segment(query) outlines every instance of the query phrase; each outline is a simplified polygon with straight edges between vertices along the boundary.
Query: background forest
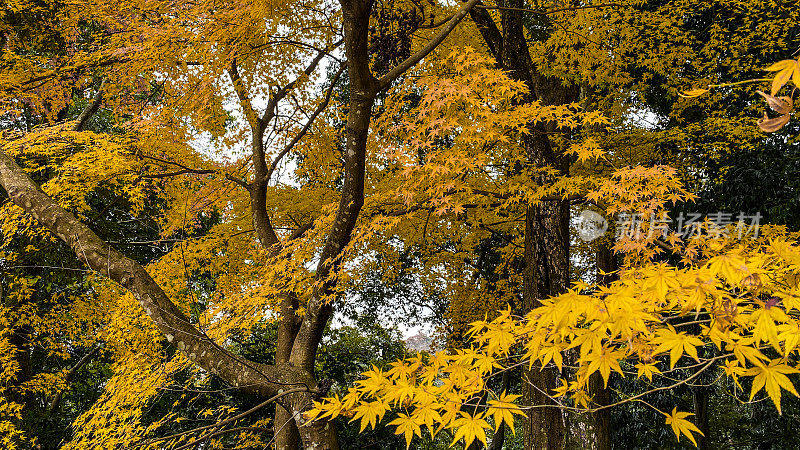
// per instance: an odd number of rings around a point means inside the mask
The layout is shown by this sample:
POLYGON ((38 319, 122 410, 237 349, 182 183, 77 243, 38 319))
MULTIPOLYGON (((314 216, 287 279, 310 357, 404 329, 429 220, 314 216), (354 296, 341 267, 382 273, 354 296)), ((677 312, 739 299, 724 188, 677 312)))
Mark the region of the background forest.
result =
POLYGON ((473 449, 800 448, 800 363, 800 123, 792 114, 800 75, 800 1, 730 0, 474 0, 451 2, 407 0, 194 0, 3 0, 0 17, 0 448, 15 449, 473 449), (422 329, 432 339, 408 339, 422 329))

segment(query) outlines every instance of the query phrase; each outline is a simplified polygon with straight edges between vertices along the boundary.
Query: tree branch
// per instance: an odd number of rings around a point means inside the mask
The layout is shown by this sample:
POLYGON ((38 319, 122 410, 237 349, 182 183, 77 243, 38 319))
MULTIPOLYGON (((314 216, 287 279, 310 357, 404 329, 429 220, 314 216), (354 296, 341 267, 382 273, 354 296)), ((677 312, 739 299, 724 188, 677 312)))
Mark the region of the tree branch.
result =
MULTIPOLYGON (((145 446, 183 436, 190 433, 204 431, 210 429, 217 429, 252 414, 285 396, 297 393, 312 392, 307 388, 294 388, 280 392, 246 411, 234 416, 216 423, 196 428, 178 433, 155 439, 144 441, 134 445, 134 447, 138 447, 145 446)), ((192 441, 191 444, 196 444, 212 436, 205 436, 192 441)))
POLYGON ((476 7, 470 10, 470 15, 473 21, 476 25, 492 55, 498 64, 502 64, 503 37, 495 22, 485 8, 482 8, 483 5, 477 3, 476 7))
POLYGON ((182 169, 185 173, 208 174, 215 173, 218 171, 211 169, 198 169, 192 168, 180 163, 145 154, 139 153, 138 156, 142 158, 148 159, 166 164, 173 165, 182 169))
POLYGON ((540 10, 525 8, 520 8, 496 6, 477 5, 474 7, 487 10, 501 10, 512 11, 527 12, 540 15, 549 15, 561 12, 575 11, 585 9, 595 9, 613 7, 618 8, 623 6, 622 4, 614 3, 607 3, 609 4, 588 5, 572 7, 567 7, 550 10, 540 10))
POLYGON ((302 385, 313 386, 313 378, 304 371, 287 366, 269 366, 248 361, 230 353, 197 329, 183 313, 177 308, 143 267, 107 244, 91 230, 40 190, 25 172, 4 152, 0 151, 0 183, 6 190, 11 200, 71 247, 78 257, 92 269, 125 287, 132 293, 147 314, 170 343, 174 345, 190 360, 210 373, 216 374, 229 383, 250 393, 265 396, 275 395, 281 387, 302 385))
MULTIPOLYGON (((101 348, 96 347, 81 358, 67 373, 64 379, 65 383, 69 383, 76 373, 79 370, 90 361, 93 356, 98 353, 101 348)), ((53 397, 47 412, 52 415, 58 407, 63 394, 63 390, 59 390, 53 397)))
POLYGON ((0 91, 9 93, 20 92, 28 92, 38 88, 52 79, 65 78, 75 72, 79 72, 86 69, 105 67, 118 63, 128 62, 129 58, 117 58, 115 57, 91 63, 80 64, 70 67, 65 67, 61 66, 51 70, 45 74, 32 77, 15 85, 11 85, 7 87, 0 88, 0 91))
POLYGON ((323 102, 317 107, 301 130, 276 156, 273 160, 271 165, 266 175, 266 180, 269 181, 281 160, 288 152, 292 150, 295 146, 307 133, 317 117, 328 105, 332 96, 333 90, 338 80, 344 71, 346 66, 342 65, 338 70, 332 79, 330 87, 327 90, 323 102))
MULTIPOLYGON (((153 178, 157 179, 186 174, 211 174, 220 173, 221 171, 213 169, 200 169, 192 168, 180 163, 140 153, 139 157, 152 160, 166 164, 173 165, 182 169, 176 171, 158 174, 146 175, 142 175, 142 178, 153 178)), ((228 173, 224 173, 225 179, 232 181, 240 185, 250 191, 250 185, 244 180, 238 178, 228 173)))
POLYGON ((390 83, 412 67, 436 48, 455 28, 458 24, 480 0, 469 0, 449 21, 437 35, 420 50, 393 68, 386 74, 379 79, 377 84, 379 91, 388 87, 390 83))
POLYGON ((260 132, 260 123, 253 107, 248 93, 241 79, 238 69, 236 58, 234 58, 231 63, 228 73, 230 77, 236 94, 246 119, 250 125, 254 133, 260 132))
POLYGON ((286 85, 278 89, 274 95, 271 95, 266 109, 261 119, 262 124, 266 124, 275 116, 275 112, 277 108, 277 103, 285 97, 289 91, 293 89, 300 81, 303 76, 310 76, 324 57, 329 54, 329 52, 343 43, 343 39, 326 48, 319 50, 315 57, 302 73, 305 74, 298 77, 286 85))
POLYGON ((171 177, 174 176, 186 174, 211 174, 217 172, 214 170, 201 170, 181 169, 181 170, 170 172, 155 174, 145 174, 140 176, 143 178, 158 179, 171 177))
POLYGON ((103 99, 103 87, 105 83, 105 79, 103 79, 100 84, 92 102, 81 112, 73 129, 75 131, 83 131, 90 118, 98 111, 103 99))

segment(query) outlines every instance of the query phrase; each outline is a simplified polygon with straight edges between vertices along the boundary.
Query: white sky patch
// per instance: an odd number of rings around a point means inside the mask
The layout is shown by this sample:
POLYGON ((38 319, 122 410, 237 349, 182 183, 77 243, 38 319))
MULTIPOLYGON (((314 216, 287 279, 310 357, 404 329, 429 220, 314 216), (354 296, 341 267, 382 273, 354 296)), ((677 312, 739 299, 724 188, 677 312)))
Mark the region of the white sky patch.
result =
POLYGON ((625 119, 626 124, 634 127, 643 128, 647 130, 654 130, 660 127, 665 118, 657 114, 649 108, 635 107, 630 109, 625 119))

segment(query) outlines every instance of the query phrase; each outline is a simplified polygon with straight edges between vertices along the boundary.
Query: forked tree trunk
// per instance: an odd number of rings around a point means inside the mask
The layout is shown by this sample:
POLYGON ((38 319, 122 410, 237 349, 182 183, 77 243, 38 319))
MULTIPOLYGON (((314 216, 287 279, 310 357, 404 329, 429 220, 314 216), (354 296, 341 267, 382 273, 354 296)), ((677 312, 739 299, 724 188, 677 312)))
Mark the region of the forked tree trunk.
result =
MULTIPOLYGON (((300 368, 313 376, 314 364, 324 329, 333 312, 329 297, 333 290, 329 275, 337 269, 343 251, 349 241, 364 202, 364 186, 366 163, 367 139, 371 120, 372 108, 378 93, 388 88, 395 79, 412 67, 440 44, 479 0, 470 0, 449 20, 429 43, 377 80, 371 72, 368 45, 369 22, 374 0, 339 0, 342 7, 345 50, 350 84, 349 110, 345 128, 346 136, 344 155, 344 180, 338 209, 321 254, 316 273, 316 287, 295 335, 289 357, 289 365, 300 368)), ((337 449, 336 434, 332 423, 322 422, 303 427, 303 417, 297 417, 298 410, 294 412, 299 428, 300 436, 305 448, 324 449, 337 449), (315 437, 325 436, 327 432, 327 440, 323 442, 314 442, 315 437)), ((289 442, 288 436, 282 442, 289 442)))

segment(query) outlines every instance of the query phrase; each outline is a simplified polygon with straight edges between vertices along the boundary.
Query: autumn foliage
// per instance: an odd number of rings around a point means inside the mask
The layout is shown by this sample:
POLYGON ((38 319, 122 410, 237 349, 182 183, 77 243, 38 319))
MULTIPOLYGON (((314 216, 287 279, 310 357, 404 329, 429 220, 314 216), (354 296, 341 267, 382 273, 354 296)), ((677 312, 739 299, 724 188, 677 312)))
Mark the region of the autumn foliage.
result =
POLYGON ((687 0, 600 2, 419 2, 411 0, 199 1, 18 0, 3 3, 0 23, 0 448, 310 448, 335 449, 382 440, 400 448, 492 448, 521 444, 530 448, 611 447, 610 414, 635 404, 656 412, 673 445, 709 446, 708 417, 677 402, 652 399, 686 389, 719 389, 745 407, 769 400, 780 415, 796 391, 800 345, 800 246, 796 229, 773 214, 759 226, 699 220, 690 236, 670 226, 677 213, 715 204, 706 194, 735 176, 737 154, 795 145, 794 98, 800 83, 800 62, 792 56, 800 7, 780 2, 687 0), (436 325, 434 345, 423 351, 406 350, 382 326, 436 325), (372 350, 353 361, 336 360, 336 337, 372 350), (585 213, 608 226, 589 239, 575 229, 585 213))

